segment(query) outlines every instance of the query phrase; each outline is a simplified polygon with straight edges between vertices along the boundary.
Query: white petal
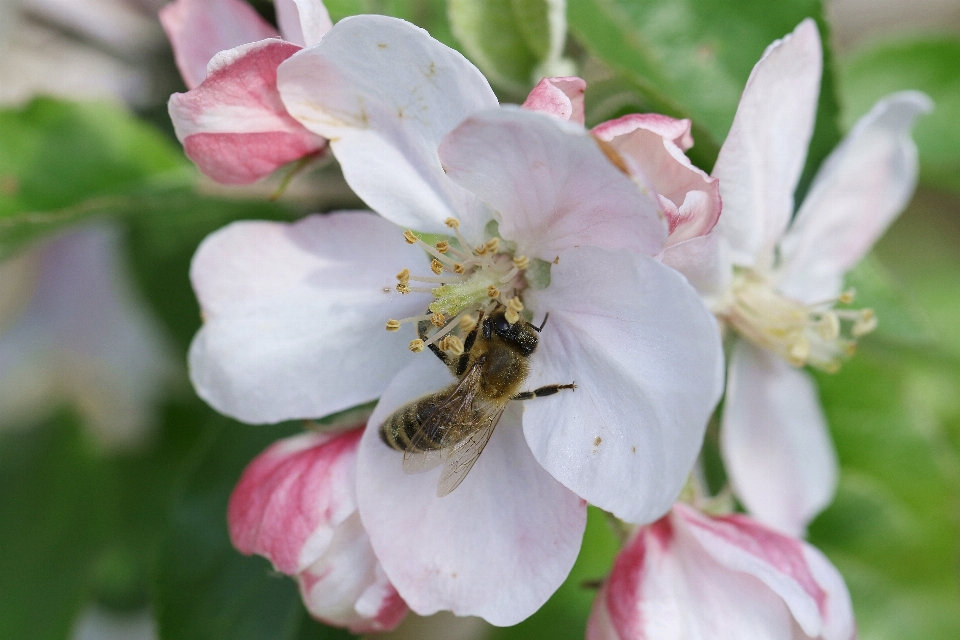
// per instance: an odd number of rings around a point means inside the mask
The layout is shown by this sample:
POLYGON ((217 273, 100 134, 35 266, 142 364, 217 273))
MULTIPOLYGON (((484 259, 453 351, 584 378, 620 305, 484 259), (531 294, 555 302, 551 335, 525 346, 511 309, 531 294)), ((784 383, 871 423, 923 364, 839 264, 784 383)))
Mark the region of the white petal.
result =
POLYGON ((191 278, 206 320, 192 343, 189 357, 192 381, 199 395, 220 412, 254 424, 321 416, 377 398, 407 357, 407 340, 384 329, 385 320, 422 314, 429 300, 416 295, 402 296, 394 291, 395 276, 402 268, 428 264, 422 251, 405 243, 398 228, 368 212, 345 212, 305 218, 297 223, 237 222, 209 236, 200 246, 192 263, 191 278))
POLYGON ((732 279, 732 270, 723 267, 724 263, 721 253, 724 249, 716 231, 703 236, 696 237, 668 247, 663 252, 660 257, 662 262, 682 273, 701 295, 709 306, 718 301, 726 291, 732 279))
POLYGON ((333 26, 328 11, 321 0, 276 0, 275 4, 278 26, 284 39, 302 47, 312 46, 320 42, 324 34, 333 26))
POLYGON ((25 278, 29 281, 18 286, 21 310, 0 329, 0 426, 28 422, 39 411, 48 410, 63 402, 71 402, 85 419, 86 424, 105 445, 118 448, 140 445, 148 434, 153 421, 152 408, 175 369, 156 323, 134 294, 120 260, 117 229, 98 224, 64 234, 31 250, 25 267, 12 273, 5 263, 0 279, 25 278))
POLYGON ((626 248, 650 255, 659 254, 666 238, 667 226, 654 199, 646 195, 604 155, 594 139, 581 127, 534 112, 513 108, 489 110, 473 115, 445 138, 440 148, 440 156, 448 177, 472 191, 499 213, 501 233, 505 239, 517 241, 519 253, 551 260, 560 252, 577 245, 592 245, 610 249, 626 248))
POLYGON ((426 232, 447 232, 442 221, 451 216, 459 218, 469 238, 478 237, 490 217, 473 194, 452 183, 444 174, 436 151, 442 138, 468 115, 482 108, 497 107, 497 100, 482 74, 460 54, 431 38, 425 31, 403 21, 381 16, 364 15, 342 19, 317 45, 294 56, 279 66, 278 87, 289 112, 309 129, 329 139, 350 186, 374 210, 399 225, 426 232))
POLYGON ((525 435, 537 460, 560 481, 583 498, 629 522, 647 523, 663 514, 676 499, 699 452, 706 423, 721 394, 723 383, 723 357, 717 323, 692 288, 679 274, 651 258, 584 247, 564 252, 552 268, 549 288, 529 293, 527 299, 538 318, 549 312, 550 318, 540 335, 540 345, 532 357, 533 370, 527 384, 531 389, 544 384, 577 382, 576 390, 526 402, 523 418, 525 435))
POLYGON ((791 366, 772 353, 739 339, 731 356, 721 431, 721 442, 724 461, 735 491, 750 513, 763 522, 793 536, 803 536, 809 521, 832 501, 837 481, 838 465, 814 382, 808 374, 791 366))
POLYGON ((809 302, 830 298, 840 292, 844 273, 859 261, 907 204, 916 184, 918 170, 917 149, 910 135, 916 116, 931 111, 933 104, 924 93, 909 91, 891 95, 879 101, 823 163, 793 224, 780 245, 782 262, 780 288, 786 295, 809 302))
POLYGON ((390 579, 412 610, 424 616, 440 610, 451 610, 458 615, 479 615, 497 626, 514 625, 536 611, 563 582, 576 559, 585 525, 585 503, 557 482, 537 464, 524 441, 520 426, 520 407, 515 403, 506 410, 490 441, 464 482, 444 498, 435 497, 440 468, 419 475, 405 475, 402 470, 402 454, 389 448, 380 439, 378 427, 391 411, 427 392, 436 391, 453 380, 447 369, 426 351, 412 358, 411 365, 399 374, 384 393, 361 441, 358 457, 358 500, 360 513, 376 553, 390 579))
POLYGON ((734 264, 751 267, 759 258, 761 267, 769 267, 773 250, 793 212, 793 194, 802 171, 814 124, 822 69, 821 43, 814 20, 807 18, 786 38, 772 44, 754 68, 747 83, 733 123, 714 168, 713 175, 719 179, 723 208, 717 227, 731 251, 734 264))

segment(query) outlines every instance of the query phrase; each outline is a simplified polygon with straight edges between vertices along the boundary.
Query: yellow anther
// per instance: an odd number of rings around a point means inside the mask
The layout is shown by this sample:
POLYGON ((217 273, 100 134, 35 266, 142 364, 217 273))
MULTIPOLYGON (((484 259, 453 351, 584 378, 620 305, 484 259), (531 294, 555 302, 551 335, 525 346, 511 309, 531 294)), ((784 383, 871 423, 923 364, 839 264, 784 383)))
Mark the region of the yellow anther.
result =
POLYGON ((396 290, 400 293, 403 294, 409 294, 410 292, 410 286, 404 283, 401 283, 396 286, 396 290))
POLYGON ((800 338, 793 343, 789 348, 788 354, 790 362, 797 366, 802 366, 806 363, 810 355, 810 347, 809 343, 806 339, 800 338))
POLYGON ((443 265, 438 259, 433 259, 431 263, 431 271, 438 275, 442 273, 443 269, 443 265))
POLYGON ((415 353, 419 353, 423 351, 425 347, 424 341, 418 338, 413 340, 409 343, 409 350, 415 353))
POLYGON ((462 274, 465 272, 465 268, 463 264, 459 263, 454 263, 453 268, 454 272, 458 274, 462 274))
POLYGON ((495 285, 490 285, 487 290, 488 297, 493 298, 498 298, 500 294, 499 290, 495 285))
POLYGON ((394 319, 389 319, 386 324, 386 330, 392 332, 398 331, 401 325, 399 321, 394 319))
POLYGON ((849 304, 853 302, 855 295, 855 289, 852 288, 842 292, 838 298, 838 302, 845 304, 849 304))
POLYGON ((500 240, 497 236, 487 241, 484 246, 489 252, 494 253, 498 253, 500 240))
POLYGON ((460 225, 459 221, 456 218, 450 217, 444 221, 445 225, 452 229, 458 229, 460 225))
POLYGON ((440 241, 436 243, 435 247, 440 254, 445 254, 450 248, 449 242, 445 241, 440 241))
POLYGON ((399 282, 403 284, 408 284, 411 273, 409 269, 405 268, 400 272, 398 273, 396 277, 399 282))
POLYGON ((479 245, 474 248, 474 253, 479 256, 485 255, 487 253, 488 249, 486 244, 482 244, 484 245, 479 245))
POLYGON ((464 334, 469 334, 477 325, 477 318, 474 316, 469 314, 462 317, 459 324, 460 331, 464 334))
POLYGON ((836 340, 840 333, 840 322, 838 316, 832 312, 827 312, 822 317, 817 326, 818 333, 823 340, 828 341, 836 340))
POLYGON ((514 324, 518 322, 520 318, 518 312, 513 309, 508 307, 504 315, 507 320, 510 324, 514 324))
POLYGON ((418 240, 417 236, 410 230, 406 230, 403 235, 405 240, 409 244, 416 244, 418 240))
POLYGON ((860 317, 854 324, 851 331, 853 337, 858 338, 871 332, 876 329, 878 323, 877 318, 873 310, 868 308, 869 309, 863 309, 860 317))
POLYGON ((461 355, 464 351, 464 344, 458 336, 452 335, 448 335, 443 339, 444 345, 442 349, 450 352, 454 355, 461 355))
POLYGON ((524 270, 528 268, 529 264, 529 259, 525 256, 515 256, 512 261, 514 265, 520 270, 524 270))
POLYGON ((508 309, 510 309, 516 312, 522 311, 525 307, 518 297, 514 296, 508 301, 507 305, 508 309))
POLYGON ((446 317, 441 313, 436 312, 431 314, 430 320, 433 325, 439 328, 443 327, 446 323, 446 317))

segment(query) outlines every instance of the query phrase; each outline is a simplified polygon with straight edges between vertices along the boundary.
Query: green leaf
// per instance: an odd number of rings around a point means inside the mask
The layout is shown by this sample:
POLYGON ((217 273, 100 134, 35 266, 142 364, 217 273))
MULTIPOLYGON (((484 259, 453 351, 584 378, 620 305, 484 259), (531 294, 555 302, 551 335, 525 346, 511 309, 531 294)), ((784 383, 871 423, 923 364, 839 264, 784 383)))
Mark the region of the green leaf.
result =
MULTIPOLYGON (((569 0, 568 17, 571 30, 590 52, 622 77, 626 86, 640 95, 648 109, 676 117, 689 117, 695 122, 695 161, 703 168, 710 169, 732 122, 740 96, 750 72, 769 44, 790 32, 806 17, 815 17, 826 42, 826 31, 820 0, 797 0, 773 3, 762 0, 746 0, 734 3, 724 0, 649 0, 641 3, 628 0, 569 0)), ((835 121, 836 109, 832 86, 831 58, 827 50, 818 124, 808 160, 808 174, 800 189, 802 194, 812 172, 839 138, 835 121)), ((591 100, 589 87, 586 99, 591 100)))
POLYGON ((273 571, 265 558, 243 556, 232 547, 227 530, 226 513, 229 496, 247 463, 275 440, 298 431, 298 425, 285 425, 276 427, 239 425, 208 410, 206 431, 210 437, 193 460, 193 468, 172 511, 170 526, 157 570, 154 604, 163 640, 329 640, 352 637, 348 633, 320 625, 309 618, 302 604, 294 581, 273 571))
POLYGON ((953 36, 940 36, 885 42, 862 50, 848 59, 842 60, 839 71, 839 86, 844 107, 842 120, 847 130, 880 98, 892 92, 909 89, 923 90, 935 101, 935 112, 918 119, 914 134, 920 152, 921 180, 928 185, 960 192, 960 128, 956 125, 960 117, 960 38, 953 36))
POLYGON ((519 97, 524 95, 538 79, 541 69, 558 59, 564 43, 566 25, 564 15, 565 3, 561 0, 448 0, 449 16, 453 32, 465 51, 492 83, 514 93, 519 97))

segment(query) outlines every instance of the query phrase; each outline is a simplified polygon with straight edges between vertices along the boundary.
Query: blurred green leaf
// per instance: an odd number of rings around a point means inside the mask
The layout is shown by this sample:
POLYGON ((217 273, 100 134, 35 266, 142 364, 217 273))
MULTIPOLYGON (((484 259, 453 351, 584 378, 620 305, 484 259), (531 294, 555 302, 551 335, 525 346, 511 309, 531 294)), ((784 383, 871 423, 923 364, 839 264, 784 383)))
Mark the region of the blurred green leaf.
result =
POLYGON ((322 626, 310 619, 301 602, 295 582, 291 578, 275 573, 264 558, 243 556, 232 547, 227 530, 226 513, 230 494, 247 463, 275 440, 299 431, 297 424, 276 427, 240 425, 209 411, 205 430, 210 438, 193 458, 193 468, 172 511, 171 523, 157 570, 154 604, 159 623, 162 640, 320 640, 350 638, 351 634, 322 626))
POLYGON ((351 15, 366 14, 379 14, 392 16, 409 21, 427 30, 431 36, 450 47, 458 48, 451 31, 447 15, 447 0, 326 0, 325 4, 334 22, 351 15))
POLYGON ((907 89, 916 89, 926 92, 935 102, 935 112, 918 120, 914 135, 920 151, 921 180, 929 185, 960 192, 960 128, 956 125, 960 117, 960 38, 953 36, 940 36, 880 43, 862 50, 848 59, 842 60, 839 69, 839 86, 844 107, 842 119, 847 130, 880 98, 889 93, 907 89))
MULTIPOLYGON (((645 101, 648 109, 676 117, 690 117, 695 123, 694 136, 697 144, 690 155, 703 169, 710 170, 732 122, 741 93, 751 70, 769 44, 791 32, 805 17, 815 17, 825 41, 827 33, 819 0, 797 0, 773 3, 762 0, 745 0, 734 3, 723 0, 649 0, 641 3, 628 0, 568 0, 569 28, 591 53, 620 75, 645 101)), ((802 195, 815 169, 839 139, 830 52, 825 50, 825 70, 816 131, 813 139, 805 177, 799 190, 802 195)))
POLYGON ((496 629, 490 636, 490 640, 526 640, 532 638, 549 638, 553 640, 583 640, 586 628, 586 624, 597 590, 597 582, 605 578, 612 568, 613 561, 620 548, 620 542, 611 528, 604 512, 592 506, 588 508, 588 521, 580 553, 570 574, 564 583, 539 611, 525 621, 513 627, 496 629))
POLYGON ((560 0, 449 0, 449 16, 453 32, 465 51, 492 83, 523 97, 537 79, 534 75, 542 65, 554 57, 558 57, 565 37, 564 2, 560 0))

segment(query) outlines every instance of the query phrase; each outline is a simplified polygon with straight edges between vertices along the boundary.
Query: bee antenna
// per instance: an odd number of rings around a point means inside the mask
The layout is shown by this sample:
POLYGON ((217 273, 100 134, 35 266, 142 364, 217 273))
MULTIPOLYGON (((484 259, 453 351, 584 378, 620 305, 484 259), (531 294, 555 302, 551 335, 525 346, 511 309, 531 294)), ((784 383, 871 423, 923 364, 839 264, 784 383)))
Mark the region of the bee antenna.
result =
POLYGON ((545 316, 543 321, 539 327, 536 326, 531 324, 531 327, 539 333, 540 332, 541 332, 547 321, 549 317, 549 311, 545 316))

